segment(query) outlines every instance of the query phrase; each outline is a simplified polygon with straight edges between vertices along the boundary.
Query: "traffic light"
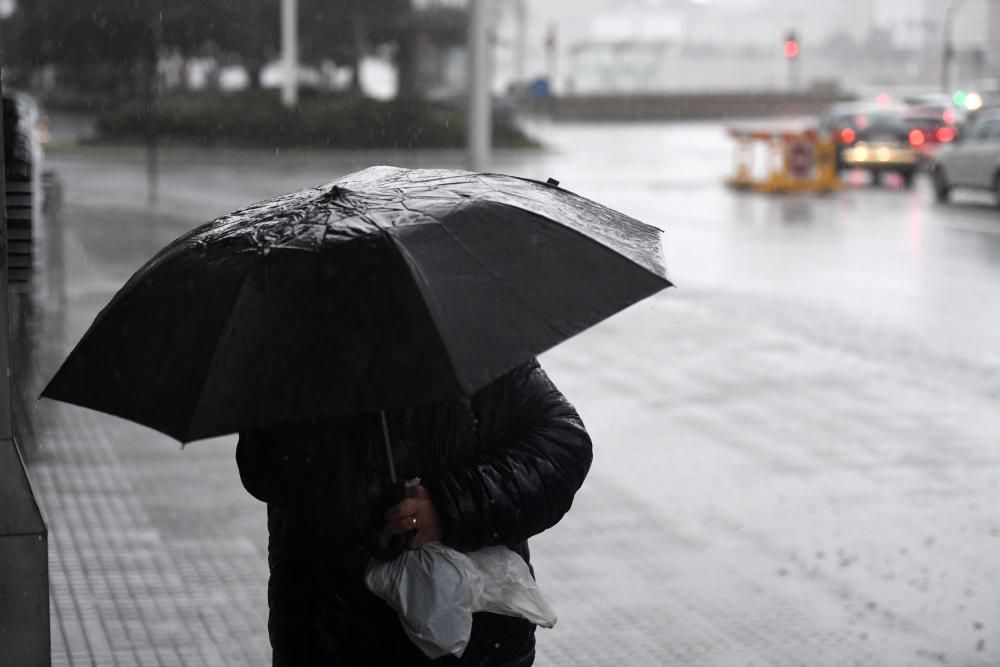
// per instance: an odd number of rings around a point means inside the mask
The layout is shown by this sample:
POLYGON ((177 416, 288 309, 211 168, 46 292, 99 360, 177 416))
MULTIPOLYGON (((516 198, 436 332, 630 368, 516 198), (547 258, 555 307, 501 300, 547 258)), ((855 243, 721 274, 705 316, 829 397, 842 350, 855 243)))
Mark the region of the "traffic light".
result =
POLYGON ((783 45, 783 51, 786 58, 790 60, 796 59, 800 53, 800 45, 794 32, 788 32, 783 45))

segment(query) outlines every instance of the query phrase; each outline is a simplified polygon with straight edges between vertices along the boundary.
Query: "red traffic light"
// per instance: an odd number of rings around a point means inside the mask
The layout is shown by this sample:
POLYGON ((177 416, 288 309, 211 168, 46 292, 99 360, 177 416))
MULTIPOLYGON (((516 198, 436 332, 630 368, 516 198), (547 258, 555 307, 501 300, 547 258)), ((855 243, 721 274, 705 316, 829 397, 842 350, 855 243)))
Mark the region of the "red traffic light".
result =
POLYGON ((936 129, 935 136, 938 142, 949 142, 955 139, 956 135, 955 131, 950 127, 940 127, 936 129))
POLYGON ((786 58, 793 59, 799 55, 800 51, 800 47, 797 41, 793 39, 789 39, 784 42, 783 51, 786 58))

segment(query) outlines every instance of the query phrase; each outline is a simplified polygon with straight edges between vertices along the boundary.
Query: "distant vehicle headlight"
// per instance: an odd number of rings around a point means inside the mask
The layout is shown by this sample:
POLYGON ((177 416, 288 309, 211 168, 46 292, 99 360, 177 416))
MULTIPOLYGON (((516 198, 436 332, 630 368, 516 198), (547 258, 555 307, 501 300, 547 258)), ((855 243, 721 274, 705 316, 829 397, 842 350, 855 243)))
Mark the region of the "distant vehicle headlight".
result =
POLYGON ((966 95, 964 103, 966 108, 971 111, 977 110, 983 106, 983 101, 981 97, 978 93, 970 93, 966 95))

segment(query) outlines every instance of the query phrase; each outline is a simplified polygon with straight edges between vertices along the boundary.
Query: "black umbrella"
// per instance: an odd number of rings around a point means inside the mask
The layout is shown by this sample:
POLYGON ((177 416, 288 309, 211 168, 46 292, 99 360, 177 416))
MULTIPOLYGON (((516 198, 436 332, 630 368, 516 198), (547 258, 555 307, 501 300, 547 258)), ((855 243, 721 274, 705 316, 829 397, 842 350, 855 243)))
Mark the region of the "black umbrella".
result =
POLYGON ((633 303, 670 285, 663 262, 659 230, 550 184, 496 174, 373 167, 325 185, 264 201, 199 227, 165 247, 128 281, 100 313, 42 395, 106 412, 150 426, 184 442, 257 427, 394 408, 469 395, 508 370, 633 303))

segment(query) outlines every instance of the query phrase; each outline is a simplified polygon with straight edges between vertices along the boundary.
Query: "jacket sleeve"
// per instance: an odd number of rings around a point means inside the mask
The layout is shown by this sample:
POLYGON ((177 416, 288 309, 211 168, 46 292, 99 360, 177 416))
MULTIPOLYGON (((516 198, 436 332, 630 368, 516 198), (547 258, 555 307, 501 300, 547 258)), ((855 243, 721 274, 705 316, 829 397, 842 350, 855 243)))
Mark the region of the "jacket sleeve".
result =
POLYGON ((520 542, 555 525, 569 509, 575 494, 582 484, 592 462, 592 443, 577 412, 551 381, 535 360, 515 369, 479 392, 472 400, 480 419, 480 435, 486 439, 483 449, 473 458, 438 471, 424 479, 443 525, 443 543, 463 551, 473 551, 487 546, 520 542))

